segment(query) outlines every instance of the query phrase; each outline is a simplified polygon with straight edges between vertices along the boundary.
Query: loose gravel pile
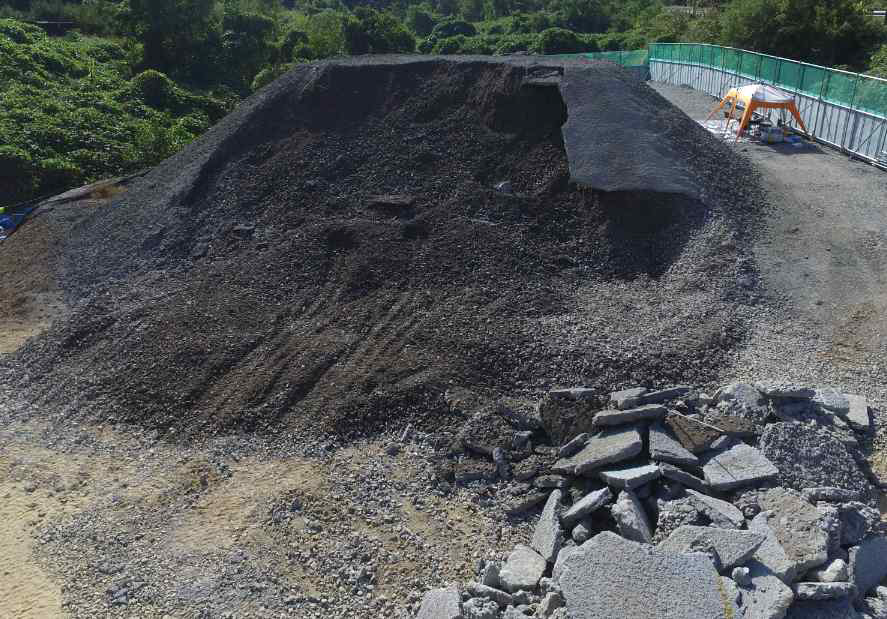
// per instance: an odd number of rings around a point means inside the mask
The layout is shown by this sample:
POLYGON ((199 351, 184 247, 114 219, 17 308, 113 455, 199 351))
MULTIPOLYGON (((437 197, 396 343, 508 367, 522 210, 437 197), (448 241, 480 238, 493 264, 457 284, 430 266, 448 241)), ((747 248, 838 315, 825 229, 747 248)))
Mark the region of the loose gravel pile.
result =
MULTIPOLYGON (((603 397, 612 385, 710 382, 746 330, 741 308, 754 301, 755 270, 748 251, 756 188, 748 165, 642 83, 637 85, 616 66, 590 64, 582 87, 594 90, 596 74, 612 89, 623 88, 657 130, 701 192, 700 197, 640 191, 600 192, 572 184, 560 128, 571 112, 555 86, 563 61, 389 58, 336 61, 300 67, 248 101, 200 140, 135 182, 129 191, 73 227, 60 249, 59 281, 72 312, 44 335, 31 341, 8 364, 11 384, 23 385, 46 417, 134 423, 173 438, 282 428, 348 437, 411 424, 418 430, 433 431, 457 424, 466 412, 448 405, 446 391, 463 386, 488 396, 530 397, 559 384, 584 384, 603 397)), ((616 105, 594 114, 621 114, 616 105)))
POLYGON ((877 509, 879 490, 865 463, 861 444, 874 429, 865 397, 782 382, 722 385, 712 396, 686 386, 653 391, 640 387, 614 392, 602 411, 593 391, 579 388, 551 391, 532 412, 521 412, 503 403, 482 411, 452 443, 450 480, 459 483, 510 483, 517 497, 504 508, 509 517, 544 505, 531 536, 512 550, 505 560, 480 562, 476 582, 431 590, 412 607, 417 619, 499 619, 583 617, 768 618, 883 617, 887 609, 887 588, 878 585, 887 577, 887 529, 877 509), (478 437, 470 426, 503 427, 503 432, 478 437))

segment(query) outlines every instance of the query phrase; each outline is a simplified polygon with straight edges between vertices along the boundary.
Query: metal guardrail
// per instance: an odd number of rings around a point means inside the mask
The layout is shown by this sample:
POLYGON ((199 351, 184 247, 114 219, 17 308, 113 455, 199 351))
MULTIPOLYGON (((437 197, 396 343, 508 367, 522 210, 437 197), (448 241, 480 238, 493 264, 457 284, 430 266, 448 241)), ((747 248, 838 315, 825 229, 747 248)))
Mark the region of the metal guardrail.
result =
POLYGON ((771 84, 793 95, 802 117, 814 139, 887 170, 887 80, 733 48, 702 44, 651 44, 649 56, 651 80, 692 87, 720 99, 730 88, 756 83, 771 84))

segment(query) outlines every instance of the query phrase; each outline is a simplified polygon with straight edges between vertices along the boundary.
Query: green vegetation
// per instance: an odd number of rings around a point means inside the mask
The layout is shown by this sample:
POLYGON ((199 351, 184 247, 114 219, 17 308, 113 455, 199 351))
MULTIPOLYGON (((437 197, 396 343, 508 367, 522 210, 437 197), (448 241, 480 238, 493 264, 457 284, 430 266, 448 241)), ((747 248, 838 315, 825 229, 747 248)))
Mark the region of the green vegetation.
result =
POLYGON ((546 54, 639 49, 656 42, 706 42, 738 47, 887 77, 887 28, 866 15, 870 0, 695 0, 691 6, 667 6, 655 0, 424 0, 156 0, 9 0, 0 9, 0 202, 5 204, 100 178, 133 171, 156 163, 194 139, 242 98, 267 84, 298 63, 335 56, 374 53, 503 54, 524 52, 546 54), (73 32, 49 35, 26 20, 62 20, 76 23, 73 32))

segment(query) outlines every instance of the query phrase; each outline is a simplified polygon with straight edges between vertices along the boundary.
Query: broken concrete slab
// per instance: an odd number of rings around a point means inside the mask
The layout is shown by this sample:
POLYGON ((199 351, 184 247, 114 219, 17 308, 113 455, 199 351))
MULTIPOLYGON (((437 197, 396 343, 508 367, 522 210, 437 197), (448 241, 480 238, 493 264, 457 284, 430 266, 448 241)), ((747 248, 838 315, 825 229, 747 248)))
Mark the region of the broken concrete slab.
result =
POLYGON ((484 597, 492 600, 502 607, 508 606, 513 603, 513 599, 510 594, 497 588, 479 583, 472 583, 466 588, 469 594, 476 597, 484 597))
POLYGON ((592 619, 608 619, 618 617, 680 619, 702 617, 713 619, 735 617, 737 609, 722 596, 722 588, 719 576, 706 556, 699 554, 684 554, 661 550, 654 546, 633 542, 611 532, 602 532, 570 554, 562 564, 559 581, 565 599, 568 616, 592 619))
POLYGON ((853 501, 838 505, 838 511, 840 523, 840 545, 845 546, 857 544, 868 535, 871 530, 880 522, 881 518, 879 511, 860 502, 853 501))
POLYGON ((749 570, 750 585, 741 588, 742 593, 740 607, 740 612, 735 616, 747 619, 782 619, 794 600, 793 590, 761 563, 753 559, 748 561, 746 566, 749 570))
POLYGON ((621 492, 616 502, 611 509, 611 513, 617 525, 620 535, 627 539, 641 543, 652 543, 653 536, 649 520, 641 502, 631 490, 621 492))
POLYGON ((658 545, 659 548, 676 552, 694 552, 710 546, 718 555, 723 570, 731 569, 742 564, 753 555, 756 550, 766 539, 764 535, 754 532, 732 529, 684 525, 675 530, 669 537, 658 545))
POLYGON ((846 416, 846 420, 853 429, 862 432, 867 432, 871 427, 871 421, 869 415, 869 409, 867 399, 863 396, 851 394, 846 394, 849 404, 849 408, 846 416))
POLYGON ((763 423, 770 414, 769 407, 766 397, 755 386, 744 383, 733 383, 720 388, 715 395, 717 402, 725 402, 731 405, 723 410, 727 414, 763 423))
POLYGON ((887 575, 887 537, 880 535, 876 535, 863 540, 860 545, 854 547, 849 550, 849 573, 850 581, 856 586, 857 596, 862 597, 881 582, 887 575))
POLYGON ((779 469, 778 481, 781 486, 798 490, 815 487, 835 487, 852 492, 869 491, 869 482, 844 444, 834 440, 829 432, 815 425, 786 422, 767 424, 762 434, 758 446, 761 453, 779 469))
POLYGON ((722 435, 721 431, 692 418, 674 415, 669 415, 664 423, 683 447, 694 454, 698 454, 708 449, 712 443, 722 435))
POLYGON ((570 440, 559 449, 558 456, 561 458, 566 458, 574 455, 580 451, 587 443, 591 435, 587 433, 581 433, 570 440))
POLYGON ((608 426, 616 426, 643 421, 648 421, 661 419, 666 415, 667 410, 664 406, 657 404, 649 404, 634 408, 622 410, 617 409, 600 411, 595 416, 593 422, 593 426, 597 428, 608 426))
POLYGON ((643 443, 640 431, 636 427, 626 426, 606 430, 591 438, 583 449, 570 459, 573 465, 573 473, 577 475, 587 474, 605 465, 628 460, 638 455, 642 451, 643 443))
POLYGON ((612 500, 613 496, 608 486, 599 490, 590 493, 574 504, 568 509, 561 514, 561 522, 564 527, 568 529, 585 517, 603 506, 612 500))
POLYGON ((642 404, 650 404, 666 402, 684 397, 691 392, 690 386, 676 386, 654 391, 649 391, 640 398, 642 404))
POLYGON ((439 589, 431 590, 425 593, 418 613, 415 619, 462 619, 461 604, 461 598, 458 591, 452 588, 439 589))
POLYGON ((766 538, 752 556, 752 560, 760 564, 783 582, 787 584, 793 582, 796 576, 795 565, 788 557, 786 551, 780 543, 775 531, 769 525, 768 515, 762 512, 755 516, 749 524, 749 530, 762 535, 766 538))
POLYGON ((701 461, 704 475, 707 482, 711 488, 717 491, 725 491, 752 485, 775 478, 780 471, 767 458, 756 449, 744 443, 738 442, 722 452, 716 452, 706 456, 701 461))
POLYGON ((560 521, 563 493, 561 489, 555 489, 551 493, 535 528, 530 546, 544 558, 549 563, 554 561, 562 545, 564 532, 560 521))
POLYGON ((818 388, 813 398, 813 402, 817 404, 823 409, 840 414, 845 415, 849 412, 850 403, 846 395, 832 388, 818 388))
POLYGON ((779 399, 809 399, 815 397, 815 389, 808 387, 785 381, 773 381, 771 382, 760 382, 755 384, 756 388, 767 397, 779 399))
POLYGON ((828 535, 822 524, 822 514, 798 492, 783 488, 774 488, 760 495, 759 503, 763 511, 755 518, 764 517, 768 525, 774 532, 788 559, 793 565, 794 574, 804 574, 809 570, 825 563, 828 558, 828 535))
POLYGON ((610 405, 618 409, 624 409, 633 408, 639 405, 641 396, 647 393, 647 389, 642 387, 636 387, 610 393, 610 405))
POLYGON ((740 528, 744 525, 745 521, 743 514, 739 509, 730 503, 701 493, 690 489, 686 489, 687 497, 701 513, 703 513, 711 522, 713 526, 724 528, 740 528))
POLYGON ((650 458, 658 462, 665 462, 678 465, 687 466, 697 466, 699 462, 698 457, 693 454, 680 443, 662 423, 655 423, 650 427, 649 434, 649 442, 650 458))
POLYGON ((817 487, 813 488, 805 488, 801 491, 805 498, 811 502, 822 501, 840 503, 854 501, 860 499, 860 493, 839 488, 829 487, 817 487))
POLYGON ((710 489, 705 481, 691 474, 681 470, 674 466, 666 463, 659 463, 660 473, 662 477, 675 481, 689 488, 702 493, 708 493, 710 489))
POLYGON ((510 554, 500 572, 500 580, 505 590, 511 593, 521 590, 534 590, 547 567, 547 561, 533 549, 519 543, 510 554))
POLYGON ((831 582, 844 582, 848 581, 849 575, 847 563, 843 560, 838 558, 817 568, 812 569, 805 575, 805 579, 809 581, 830 583, 831 582))
POLYGON ((657 465, 652 464, 637 465, 614 468, 610 468, 600 471, 599 478, 610 486, 625 489, 634 489, 660 477, 660 471, 657 465))
POLYGON ((854 593, 855 589, 854 585, 848 582, 799 582, 792 585, 797 600, 819 600, 834 599, 846 597, 854 593))

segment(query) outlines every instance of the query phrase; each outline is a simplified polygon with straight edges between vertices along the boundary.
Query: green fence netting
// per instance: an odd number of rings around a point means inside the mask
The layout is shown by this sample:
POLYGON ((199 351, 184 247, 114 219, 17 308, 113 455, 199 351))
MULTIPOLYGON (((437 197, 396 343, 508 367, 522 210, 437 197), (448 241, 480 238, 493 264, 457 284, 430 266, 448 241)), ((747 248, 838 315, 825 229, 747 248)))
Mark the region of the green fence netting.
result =
POLYGON ((658 43, 650 45, 648 59, 652 61, 658 61, 694 65, 725 71, 738 77, 757 82, 769 83, 788 91, 800 93, 829 102, 887 118, 887 82, 867 75, 851 73, 733 48, 704 44, 682 44, 658 43))
POLYGON ((596 52, 591 52, 575 54, 561 54, 560 57, 578 57, 587 58, 591 60, 603 60, 610 61, 625 67, 640 67, 648 65, 648 49, 640 49, 642 50, 618 51, 596 52))

